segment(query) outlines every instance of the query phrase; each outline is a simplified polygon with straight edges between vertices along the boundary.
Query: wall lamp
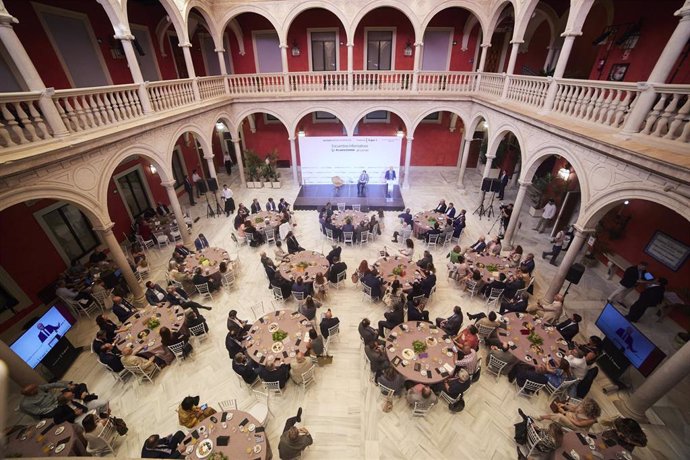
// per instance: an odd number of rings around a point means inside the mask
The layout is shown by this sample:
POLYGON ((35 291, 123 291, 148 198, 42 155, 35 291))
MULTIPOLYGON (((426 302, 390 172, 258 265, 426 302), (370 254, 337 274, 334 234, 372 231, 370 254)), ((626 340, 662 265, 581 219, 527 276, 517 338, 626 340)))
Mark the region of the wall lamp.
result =
POLYGON ((149 169, 151 173, 152 174, 157 174, 157 170, 155 166, 152 164, 149 165, 149 169))
POLYGON ((298 136, 300 137, 304 137, 305 136, 305 132, 303 127, 300 127, 298 132, 298 136))
POLYGON ((297 41, 293 41, 293 43, 291 49, 291 53, 293 57, 296 57, 301 55, 301 51, 297 43, 297 41))
POLYGON ((412 43, 408 40, 405 46, 404 51, 404 56, 408 56, 406 57, 412 56, 413 52, 413 50, 412 43))
POLYGON ((396 133, 397 137, 404 137, 404 130, 403 132, 402 127, 399 127, 396 133))
POLYGON ((223 131, 225 128, 224 122, 218 121, 215 126, 218 131, 223 131))

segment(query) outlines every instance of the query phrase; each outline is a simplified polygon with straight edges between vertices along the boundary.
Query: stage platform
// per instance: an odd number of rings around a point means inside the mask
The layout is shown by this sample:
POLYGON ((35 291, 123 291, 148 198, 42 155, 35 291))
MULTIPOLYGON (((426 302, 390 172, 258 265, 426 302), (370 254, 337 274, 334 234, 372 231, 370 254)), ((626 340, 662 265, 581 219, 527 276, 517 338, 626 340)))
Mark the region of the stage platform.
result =
POLYGON ((361 205, 361 210, 365 212, 370 210, 403 211, 405 206, 399 186, 395 186, 391 198, 386 198, 385 194, 387 185, 383 184, 369 184, 366 189, 365 196, 357 196, 357 184, 345 184, 337 192, 333 184, 311 184, 302 186, 293 204, 293 210, 318 210, 330 201, 335 208, 336 203, 345 203, 348 208, 355 204, 361 205))

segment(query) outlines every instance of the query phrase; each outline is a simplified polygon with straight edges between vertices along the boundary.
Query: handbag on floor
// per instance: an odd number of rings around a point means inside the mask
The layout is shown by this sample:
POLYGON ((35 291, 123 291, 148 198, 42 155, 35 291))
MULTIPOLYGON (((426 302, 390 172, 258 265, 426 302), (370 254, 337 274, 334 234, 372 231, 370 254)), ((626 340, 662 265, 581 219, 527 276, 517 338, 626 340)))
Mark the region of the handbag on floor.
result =
POLYGON ((111 417, 111 419, 116 430, 119 435, 124 435, 128 432, 128 428, 124 420, 120 418, 115 417, 111 417))
POLYGON ((451 404, 450 402, 448 407, 451 412, 461 412, 465 407, 465 402, 463 397, 461 396, 458 400, 452 403, 451 404))
POLYGON ((332 364, 333 360, 333 356, 327 355, 323 355, 325 356, 318 356, 317 359, 317 363, 320 367, 321 366, 332 364))

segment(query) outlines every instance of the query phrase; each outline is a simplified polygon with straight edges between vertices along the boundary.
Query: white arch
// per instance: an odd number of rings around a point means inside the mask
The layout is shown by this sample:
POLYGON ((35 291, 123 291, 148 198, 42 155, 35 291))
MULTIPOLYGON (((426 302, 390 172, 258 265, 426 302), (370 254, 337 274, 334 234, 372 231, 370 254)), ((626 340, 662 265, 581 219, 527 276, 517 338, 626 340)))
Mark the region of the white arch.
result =
POLYGON ((266 113, 271 115, 275 117, 280 121, 287 131, 292 124, 286 120, 284 115, 271 109, 263 107, 252 107, 245 110, 235 116, 234 122, 239 131, 241 124, 245 118, 252 114, 262 113, 266 113))
POLYGON ((374 105, 366 108, 359 112, 351 123, 351 128, 348 132, 354 133, 357 125, 361 119, 369 113, 375 111, 385 110, 395 114, 400 118, 403 123, 405 128, 405 132, 410 136, 412 132, 410 129, 411 123, 409 119, 405 113, 401 112, 397 109, 387 106, 378 105, 374 105))
POLYGON ((204 128, 194 123, 189 123, 178 128, 170 139, 168 145, 163 153, 166 165, 172 165, 172 157, 175 146, 179 137, 185 133, 190 132, 196 135, 198 138, 205 156, 208 155, 213 155, 212 145, 211 141, 212 137, 208 136, 205 132, 204 128))
POLYGON ((468 47, 469 40, 471 36, 471 33, 474 27, 478 24, 480 25, 480 38, 483 37, 483 33, 481 24, 475 15, 471 15, 465 23, 463 29, 463 33, 461 43, 461 51, 467 51, 468 47))
POLYGON ((232 139, 238 139, 237 134, 238 134, 237 127, 236 127, 232 116, 226 111, 222 111, 217 113, 214 117, 214 122, 210 129, 209 139, 212 139, 213 134, 215 130, 215 124, 218 120, 222 120, 227 126, 229 132, 230 132, 232 139))
POLYGON ((466 22, 463 31, 463 50, 466 50, 467 43, 464 37, 470 33, 475 24, 479 23, 483 34, 486 30, 485 28, 486 18, 473 5, 464 0, 450 0, 441 2, 435 6, 432 10, 430 10, 421 22, 421 30, 424 32, 433 18, 440 12, 446 9, 456 7, 466 10, 471 13, 470 16, 466 22), (468 23, 471 23, 468 30, 467 31, 468 23))
POLYGON ((465 135, 467 135, 467 123, 466 114, 462 114, 461 112, 456 109, 449 106, 440 106, 427 110, 418 115, 416 119, 412 121, 412 130, 410 135, 414 136, 414 133, 421 123, 424 118, 429 115, 436 112, 443 112, 443 111, 452 113, 458 116, 462 122, 465 135))
MULTIPOLYGON (((159 4, 164 8, 178 36, 179 41, 181 44, 189 41, 188 34, 185 25, 185 21, 180 10, 177 6, 174 0, 158 0, 159 4)), ((127 22, 129 24, 127 5, 128 0, 121 0, 122 4, 123 17, 127 22)))
POLYGON ((520 158, 521 164, 525 165, 526 153, 525 144, 520 131, 517 127, 509 123, 504 123, 494 130, 494 135, 489 138, 487 153, 487 157, 495 157, 498 147, 503 139, 504 135, 510 132, 516 137, 520 150, 520 158))
POLYGON ((500 21, 504 18, 512 11, 513 17, 515 17, 516 11, 515 6, 511 0, 505 0, 495 8, 493 14, 484 29, 483 42, 486 44, 490 44, 495 30, 500 21), (512 6, 512 8, 508 7, 512 6))
POLYGON ((522 162, 523 167, 521 168, 520 181, 530 182, 539 167, 545 159, 553 155, 556 155, 566 159, 574 170, 577 176, 581 195, 581 200, 584 208, 590 197, 589 183, 587 179, 587 169, 577 156, 561 146, 553 145, 545 145, 538 148, 535 152, 527 154, 521 152, 522 162))
POLYGON ((549 47, 553 47, 558 37, 558 33, 557 24, 559 19, 554 10, 549 5, 541 4, 535 11, 535 16, 526 29, 523 39, 524 43, 521 47, 521 52, 526 52, 533 37, 536 31, 541 25, 545 21, 549 28, 550 34, 549 47))
POLYGON ((690 201, 681 195, 667 192, 657 187, 655 189, 653 182, 648 185, 645 183, 636 183, 632 186, 628 183, 607 188, 606 192, 599 195, 584 206, 578 219, 578 224, 586 228, 594 228, 601 218, 612 208, 626 200, 636 199, 648 201, 661 205, 679 214, 690 222, 690 201))
POLYGON ((313 107, 309 107, 296 114, 293 120, 293 124, 287 129, 289 129, 288 133, 291 138, 296 131, 299 123, 303 117, 311 113, 318 111, 326 112, 336 116, 346 129, 347 135, 352 135, 351 132, 347 132, 347 120, 337 111, 327 107, 323 106, 317 106, 313 107))
POLYGON ((350 24, 350 28, 347 32, 349 36, 354 38, 357 29, 363 18, 372 11, 379 8, 389 7, 400 11, 411 23, 415 36, 415 43, 421 43, 423 39, 423 30, 421 28, 416 15, 406 3, 395 0, 375 0, 370 2, 369 2, 361 9, 357 13, 350 24))
POLYGON ((125 15, 124 15, 119 3, 114 0, 98 0, 98 3, 102 6, 108 17, 114 30, 116 36, 131 34, 130 28, 125 15))
POLYGON ((279 33, 280 43, 287 43, 288 33, 293 21, 302 13, 310 9, 323 9, 328 11, 338 18, 342 27, 345 31, 346 39, 346 43, 351 43, 354 39, 354 35, 351 36, 348 28, 349 22, 347 17, 341 9, 335 6, 336 4, 320 0, 306 0, 308 1, 299 2, 297 6, 289 11, 283 22, 282 27, 279 33))
POLYGON ((216 42, 222 43, 222 35, 229 24, 231 20, 244 13, 253 13, 261 16, 270 22, 277 34, 281 32, 280 23, 268 10, 256 5, 259 3, 254 3, 252 4, 244 4, 229 8, 218 22, 218 32, 219 36, 216 38, 216 42))
POLYGON ((215 49, 223 49, 222 33, 218 32, 218 27, 215 21, 215 17, 207 11, 205 5, 201 4, 198 0, 193 0, 186 6, 185 13, 185 24, 189 25, 189 20, 193 7, 204 20, 205 25, 214 42, 215 49))

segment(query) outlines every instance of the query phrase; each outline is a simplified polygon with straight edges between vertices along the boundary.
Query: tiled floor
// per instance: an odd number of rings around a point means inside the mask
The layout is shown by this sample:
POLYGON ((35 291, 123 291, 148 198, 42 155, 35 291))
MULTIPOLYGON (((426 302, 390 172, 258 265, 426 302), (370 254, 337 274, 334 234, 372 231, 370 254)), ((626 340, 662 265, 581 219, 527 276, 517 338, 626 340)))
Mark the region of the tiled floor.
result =
MULTIPOLYGON (((317 383, 305 393, 290 383, 284 397, 271 399, 271 409, 275 416, 269 420, 267 431, 276 456, 278 440, 284 419, 294 414, 300 405, 304 410, 303 421, 313 434, 316 443, 306 451, 304 458, 352 459, 357 458, 440 458, 497 459, 514 458, 513 424, 518 420, 517 408, 521 407, 528 413, 539 414, 547 409, 545 396, 529 401, 515 397, 515 390, 504 378, 498 381, 486 373, 467 393, 465 411, 451 414, 444 405, 437 405, 426 419, 413 419, 404 401, 397 401, 391 413, 380 411, 381 401, 365 372, 356 327, 363 316, 376 321, 382 317, 384 307, 363 302, 359 293, 349 281, 344 289, 332 292, 327 304, 341 320, 341 339, 333 345, 334 363, 318 370, 317 383)), ((179 428, 174 410, 185 395, 198 395, 212 406, 225 399, 237 397, 240 407, 251 403, 249 393, 238 385, 224 346, 226 312, 235 307, 243 318, 252 318, 248 306, 259 299, 270 304, 271 297, 259 258, 261 249, 239 248, 242 267, 237 289, 215 296, 212 311, 205 315, 210 325, 211 339, 197 348, 194 358, 164 370, 153 385, 114 384, 112 378, 95 364, 93 354, 83 353, 66 378, 87 382, 94 391, 112 401, 113 413, 127 420, 130 430, 118 452, 119 457, 137 457, 144 439, 151 433, 167 434, 179 428)), ((462 247, 471 244, 494 223, 471 215, 477 205, 478 193, 461 194, 455 187, 456 173, 454 169, 421 169, 412 173, 412 189, 403 192, 406 204, 415 211, 433 208, 442 196, 468 211, 468 226, 461 240, 462 247)), ((688 458, 690 451, 687 434, 688 403, 674 396, 688 387, 684 386, 656 406, 655 425, 644 426, 650 441, 647 448, 634 451, 639 458, 688 458)), ((614 282, 606 280, 598 269, 589 269, 579 286, 572 286, 566 305, 569 312, 578 312, 585 317, 584 336, 598 332, 592 324, 614 282)), ((430 305, 431 317, 447 316, 454 305, 461 305, 464 311, 477 312, 483 309, 482 301, 467 298, 446 282, 445 251, 437 250, 438 290, 430 305)), ((202 231, 213 245, 236 251, 230 237, 231 218, 205 219, 205 208, 198 204, 192 212, 203 217, 195 226, 195 231, 202 231)), ((298 239, 305 248, 328 252, 329 246, 319 235, 316 211, 295 212, 298 239)), ((390 236, 396 213, 387 213, 382 237, 368 247, 344 248, 344 260, 352 270, 364 258, 374 260, 381 245, 391 245, 390 236)), ((292 200, 298 189, 287 182, 280 191, 240 189, 237 176, 229 180, 237 201, 247 204, 256 196, 263 204, 269 196, 292 200)), ((678 327, 666 320, 659 326, 649 316, 639 326, 668 351, 678 327)), ((532 235, 530 217, 522 213, 523 229, 516 239, 527 250, 538 254, 548 246, 547 236, 532 235)), ((611 396, 604 395, 601 388, 609 383, 601 374, 590 393, 610 416, 615 414, 611 396)), ((95 325, 81 321, 69 335, 76 345, 87 345, 95 332, 95 325)), ((537 263, 537 297, 543 292, 556 268, 545 263, 537 263)), ((163 280, 162 270, 170 251, 153 251, 154 265, 160 267, 153 279, 163 280)), ((467 189, 476 189, 480 178, 476 171, 470 171, 466 180, 467 189)), ((515 189, 508 189, 506 201, 514 196, 515 189)), ((289 172, 281 175, 289 180, 289 172)), ((229 179, 221 176, 220 183, 229 179)))

